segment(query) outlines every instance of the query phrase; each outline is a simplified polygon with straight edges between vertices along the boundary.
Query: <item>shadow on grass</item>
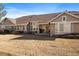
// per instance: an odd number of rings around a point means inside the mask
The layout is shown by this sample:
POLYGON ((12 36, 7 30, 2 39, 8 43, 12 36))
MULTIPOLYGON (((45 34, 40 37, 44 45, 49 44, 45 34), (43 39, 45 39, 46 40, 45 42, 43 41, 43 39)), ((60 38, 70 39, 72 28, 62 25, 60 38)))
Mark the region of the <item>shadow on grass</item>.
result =
POLYGON ((31 35, 22 35, 22 37, 19 37, 11 39, 12 40, 55 40, 55 37, 43 36, 31 35))

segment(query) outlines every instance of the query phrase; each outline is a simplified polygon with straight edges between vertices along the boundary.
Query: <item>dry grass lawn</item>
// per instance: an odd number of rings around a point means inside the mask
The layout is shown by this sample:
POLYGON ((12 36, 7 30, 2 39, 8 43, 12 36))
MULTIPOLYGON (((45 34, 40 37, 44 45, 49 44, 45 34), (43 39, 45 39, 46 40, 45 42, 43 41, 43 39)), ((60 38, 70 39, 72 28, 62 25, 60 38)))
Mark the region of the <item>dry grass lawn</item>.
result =
POLYGON ((27 34, 26 36, 20 35, 0 35, 0 55, 16 55, 14 56, 20 55, 18 56, 22 55, 20 56, 24 55, 23 56, 25 55, 30 56, 55 56, 53 55, 58 56, 58 55, 61 56, 65 56, 63 55, 68 56, 73 56, 71 55, 75 56, 79 55, 79 40, 77 39, 66 39, 56 38, 55 41, 52 37, 51 41, 49 37, 48 39, 50 40, 46 40, 43 38, 40 39, 42 40, 37 40, 41 37, 37 37, 39 38, 37 39, 38 38, 34 39, 34 36, 32 40, 31 36, 32 37, 31 35, 28 36, 27 34))

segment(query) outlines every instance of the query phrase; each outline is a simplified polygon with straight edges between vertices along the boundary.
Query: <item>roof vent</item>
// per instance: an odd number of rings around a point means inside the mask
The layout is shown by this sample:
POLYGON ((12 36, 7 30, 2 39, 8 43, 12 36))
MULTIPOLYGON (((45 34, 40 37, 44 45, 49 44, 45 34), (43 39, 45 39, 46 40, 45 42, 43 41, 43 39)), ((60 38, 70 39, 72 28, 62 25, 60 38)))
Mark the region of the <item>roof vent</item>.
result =
POLYGON ((63 11, 66 12, 68 12, 68 10, 63 11))

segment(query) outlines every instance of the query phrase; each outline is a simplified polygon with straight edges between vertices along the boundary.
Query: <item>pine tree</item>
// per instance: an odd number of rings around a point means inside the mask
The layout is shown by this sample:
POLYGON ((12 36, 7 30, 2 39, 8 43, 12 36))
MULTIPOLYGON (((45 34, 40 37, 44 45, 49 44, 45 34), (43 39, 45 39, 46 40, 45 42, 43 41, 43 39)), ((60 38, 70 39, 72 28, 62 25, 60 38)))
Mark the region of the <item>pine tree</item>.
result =
POLYGON ((4 17, 7 13, 5 9, 3 4, 0 4, 0 21, 2 17, 4 17))

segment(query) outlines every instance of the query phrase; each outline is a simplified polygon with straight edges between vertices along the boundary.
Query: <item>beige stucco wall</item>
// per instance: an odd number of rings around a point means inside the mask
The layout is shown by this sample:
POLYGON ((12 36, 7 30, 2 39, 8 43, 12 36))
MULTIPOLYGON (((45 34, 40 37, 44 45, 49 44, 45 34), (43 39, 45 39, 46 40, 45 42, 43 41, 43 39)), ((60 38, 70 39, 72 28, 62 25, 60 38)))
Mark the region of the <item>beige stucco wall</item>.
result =
POLYGON ((50 25, 48 23, 46 26, 46 32, 49 33, 50 29, 50 25))
POLYGON ((55 35, 55 23, 54 23, 50 25, 50 35, 51 37, 54 33, 55 35))
POLYGON ((72 31, 71 29, 72 33, 79 33, 79 23, 72 23, 71 25, 72 31))
POLYGON ((62 16, 66 16, 67 18, 67 20, 65 20, 69 22, 70 21, 79 21, 79 19, 74 17, 67 14, 62 14, 61 16, 52 21, 53 22, 61 22, 62 20, 62 16))

